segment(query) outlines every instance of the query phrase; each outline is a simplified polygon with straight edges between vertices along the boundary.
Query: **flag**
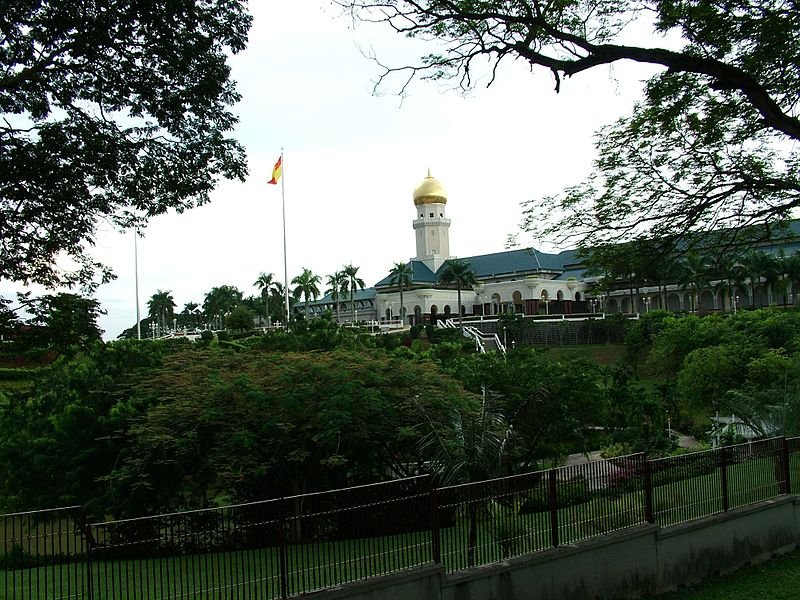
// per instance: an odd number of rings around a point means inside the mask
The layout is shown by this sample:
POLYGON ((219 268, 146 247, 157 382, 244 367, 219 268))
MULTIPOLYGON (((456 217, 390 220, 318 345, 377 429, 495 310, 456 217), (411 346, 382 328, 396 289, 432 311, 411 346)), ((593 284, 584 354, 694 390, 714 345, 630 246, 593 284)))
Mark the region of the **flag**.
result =
POLYGON ((267 184, 277 184, 282 174, 282 156, 280 156, 273 169, 272 175, 272 179, 267 184))

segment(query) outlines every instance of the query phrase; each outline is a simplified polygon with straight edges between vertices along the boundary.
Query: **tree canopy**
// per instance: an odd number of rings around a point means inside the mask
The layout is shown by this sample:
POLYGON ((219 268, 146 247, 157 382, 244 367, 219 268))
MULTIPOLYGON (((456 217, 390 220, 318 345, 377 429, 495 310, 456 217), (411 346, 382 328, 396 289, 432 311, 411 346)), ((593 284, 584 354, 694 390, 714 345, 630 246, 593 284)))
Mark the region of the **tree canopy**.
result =
POLYGON ((85 253, 94 242, 98 219, 123 228, 139 226, 151 216, 204 204, 220 177, 243 179, 246 172, 244 149, 227 135, 237 120, 229 109, 239 98, 229 74, 228 56, 244 49, 251 19, 242 0, 181 0, 155 3, 142 0, 111 0, 79 1, 50 0, 5 3, 0 15, 0 259, 0 279, 49 285, 90 282, 99 270, 106 279, 111 273, 85 253), (75 263, 55 263, 66 255, 75 263))
POLYGON ((440 51, 425 55, 418 64, 384 68, 381 84, 399 75, 401 93, 414 78, 439 80, 453 77, 464 89, 475 85, 474 73, 488 60, 492 81, 503 59, 521 59, 536 69, 550 71, 558 91, 563 79, 596 67, 626 60, 654 65, 659 70, 646 84, 644 96, 630 115, 603 129, 598 136, 596 170, 588 179, 543 202, 533 198, 524 208, 524 228, 552 239, 574 239, 586 246, 636 237, 660 237, 768 222, 787 217, 800 202, 796 141, 800 139, 800 121, 797 114, 797 90, 800 77, 800 45, 795 31, 800 12, 794 4, 778 0, 646 0, 639 2, 612 0, 484 0, 333 0, 360 20, 382 23, 407 36, 435 41, 440 51))

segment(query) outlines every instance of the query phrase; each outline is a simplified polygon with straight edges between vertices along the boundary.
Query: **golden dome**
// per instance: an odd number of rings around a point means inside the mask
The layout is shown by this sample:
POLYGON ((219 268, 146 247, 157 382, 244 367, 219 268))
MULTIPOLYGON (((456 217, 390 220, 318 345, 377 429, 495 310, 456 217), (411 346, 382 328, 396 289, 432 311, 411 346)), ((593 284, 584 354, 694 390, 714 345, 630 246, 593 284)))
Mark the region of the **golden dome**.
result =
POLYGON ((443 204, 447 202, 447 194, 442 184, 435 178, 431 174, 429 170, 427 175, 419 186, 414 190, 413 197, 415 205, 419 205, 437 203, 443 204))

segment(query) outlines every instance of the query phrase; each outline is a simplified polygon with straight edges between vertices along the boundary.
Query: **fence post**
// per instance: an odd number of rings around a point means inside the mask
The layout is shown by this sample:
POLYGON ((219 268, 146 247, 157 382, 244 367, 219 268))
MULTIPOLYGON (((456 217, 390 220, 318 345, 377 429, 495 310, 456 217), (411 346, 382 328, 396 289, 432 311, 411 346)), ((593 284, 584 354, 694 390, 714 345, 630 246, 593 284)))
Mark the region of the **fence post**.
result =
POLYGON ((557 494, 556 469, 550 469, 548 473, 548 500, 550 515, 551 543, 553 547, 557 547, 559 544, 558 517, 558 503, 557 494))
POLYGON ((790 461, 790 453, 788 441, 785 437, 781 437, 781 453, 783 477, 783 483, 781 491, 784 494, 791 494, 790 461))
POLYGON ((94 596, 93 589, 92 554, 93 549, 96 545, 87 516, 82 508, 78 510, 79 526, 86 543, 86 574, 87 580, 86 584, 87 600, 93 600, 94 596))
POLYGON ((287 553, 286 527, 287 525, 286 510, 288 503, 283 500, 278 522, 279 558, 281 594, 281 598, 285 600, 288 596, 288 576, 287 553))
POLYGON ((438 488, 432 487, 430 493, 431 527, 431 543, 432 561, 437 564, 441 563, 440 529, 439 522, 439 492, 438 488))
POLYGON ((727 512, 729 509, 729 497, 727 465, 727 447, 723 445, 720 449, 720 465, 721 475, 722 497, 722 504, 723 512, 727 512))
POLYGON ((653 489, 650 462, 646 453, 643 456, 643 476, 644 498, 644 503, 645 519, 647 523, 655 523, 653 503, 653 489))

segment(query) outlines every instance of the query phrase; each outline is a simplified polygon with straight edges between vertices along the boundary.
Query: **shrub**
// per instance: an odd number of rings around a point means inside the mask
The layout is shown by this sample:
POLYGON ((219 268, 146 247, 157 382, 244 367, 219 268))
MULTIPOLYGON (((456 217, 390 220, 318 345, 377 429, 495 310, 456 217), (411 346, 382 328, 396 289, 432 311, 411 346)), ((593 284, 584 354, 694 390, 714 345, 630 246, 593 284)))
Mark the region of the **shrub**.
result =
MULTIPOLYGON (((433 332, 432 336, 429 336, 432 343, 448 342, 455 343, 459 343, 464 339, 459 329, 451 328, 436 328, 433 332)), ((473 344, 470 341, 470 346, 473 344)))

